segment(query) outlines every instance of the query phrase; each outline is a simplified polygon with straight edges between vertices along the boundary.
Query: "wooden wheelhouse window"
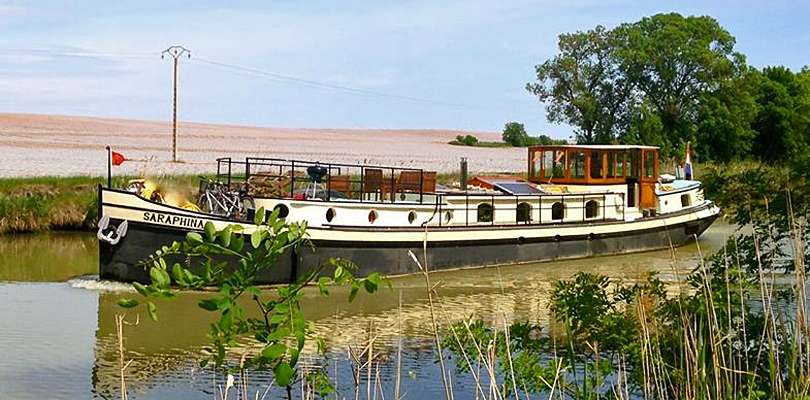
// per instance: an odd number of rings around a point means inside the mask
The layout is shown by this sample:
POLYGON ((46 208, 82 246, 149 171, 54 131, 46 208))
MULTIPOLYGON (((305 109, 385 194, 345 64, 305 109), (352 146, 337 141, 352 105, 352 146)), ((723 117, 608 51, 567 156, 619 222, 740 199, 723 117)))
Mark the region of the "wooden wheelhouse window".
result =
POLYGON ((644 174, 646 178, 651 178, 655 177, 655 151, 644 151, 644 174))
POLYGON ((615 166, 616 162, 615 161, 617 156, 617 152, 613 151, 606 152, 607 156, 607 177, 609 178, 613 178, 616 176, 615 173, 615 166))
POLYGON ((569 174, 570 178, 585 178, 585 153, 581 151, 571 151, 569 158, 569 174))
POLYGON ((532 208, 530 204, 524 202, 519 204, 516 208, 516 222, 522 222, 526 223, 531 221, 531 214, 532 208))
POLYGON ((603 164, 602 158, 603 152, 599 151, 590 151, 590 178, 595 179, 601 179, 604 177, 603 164))
POLYGON ((492 222, 494 213, 493 206, 488 203, 483 203, 478 205, 477 210, 477 222, 492 222))
POLYGON ((563 178, 565 174, 565 152, 558 150, 547 150, 543 152, 543 162, 544 178, 563 178))
POLYGON ((539 151, 533 151, 531 154, 531 177, 536 177, 540 176, 542 168, 542 163, 543 159, 542 158, 543 154, 539 151))
POLYGON ((616 155, 615 163, 615 167, 616 177, 624 177, 626 173, 626 161, 627 151, 619 151, 616 155))
POLYGON ((552 220, 562 220, 564 217, 564 212, 565 210, 564 205, 560 202, 555 202, 552 206, 551 208, 552 220))

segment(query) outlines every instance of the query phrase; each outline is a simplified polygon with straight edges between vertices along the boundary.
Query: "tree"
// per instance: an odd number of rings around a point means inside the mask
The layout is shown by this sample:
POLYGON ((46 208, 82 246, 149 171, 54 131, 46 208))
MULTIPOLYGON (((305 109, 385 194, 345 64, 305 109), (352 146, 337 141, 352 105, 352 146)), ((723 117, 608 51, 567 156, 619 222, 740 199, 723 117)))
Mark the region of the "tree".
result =
POLYGON ((808 156, 810 143, 810 74, 806 71, 795 74, 785 67, 770 67, 764 69, 759 77, 756 93, 756 101, 759 106, 758 111, 752 123, 752 128, 757 132, 755 140, 755 156, 767 161, 794 160, 808 156))
POLYGON ((744 56, 733 51, 735 39, 712 18, 707 16, 685 17, 676 13, 654 15, 633 23, 622 24, 612 32, 616 41, 614 56, 622 74, 655 110, 662 124, 665 142, 665 154, 681 146, 683 142, 694 139, 696 121, 700 108, 701 96, 719 89, 745 65, 744 56))
POLYGON ((722 84, 717 90, 701 95, 697 119, 697 142, 696 151, 699 157, 724 162, 744 158, 750 154, 756 133, 750 126, 759 109, 754 94, 759 79, 756 71, 746 69, 738 76, 733 79, 722 84))
POLYGON ((560 35, 558 45, 560 52, 556 57, 536 66, 537 83, 526 84, 526 89, 537 96, 539 100, 546 103, 547 117, 550 122, 574 125, 577 140, 582 143, 610 143, 620 129, 626 111, 632 98, 632 86, 614 60, 615 44, 614 34, 600 25, 593 30, 560 35))
POLYGON ((522 147, 526 146, 530 144, 531 139, 526 132, 523 124, 515 122, 510 122, 505 125, 502 136, 503 141, 515 147, 522 147))

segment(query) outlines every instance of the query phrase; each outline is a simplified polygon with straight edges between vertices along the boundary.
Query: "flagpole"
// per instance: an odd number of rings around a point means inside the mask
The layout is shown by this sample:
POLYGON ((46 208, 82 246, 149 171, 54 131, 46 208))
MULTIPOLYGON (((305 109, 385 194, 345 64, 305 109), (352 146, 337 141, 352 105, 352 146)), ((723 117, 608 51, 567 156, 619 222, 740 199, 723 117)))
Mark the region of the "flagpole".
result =
POLYGON ((111 155, 111 150, 110 146, 106 146, 107 154, 107 175, 108 189, 111 188, 111 162, 112 164, 111 155))

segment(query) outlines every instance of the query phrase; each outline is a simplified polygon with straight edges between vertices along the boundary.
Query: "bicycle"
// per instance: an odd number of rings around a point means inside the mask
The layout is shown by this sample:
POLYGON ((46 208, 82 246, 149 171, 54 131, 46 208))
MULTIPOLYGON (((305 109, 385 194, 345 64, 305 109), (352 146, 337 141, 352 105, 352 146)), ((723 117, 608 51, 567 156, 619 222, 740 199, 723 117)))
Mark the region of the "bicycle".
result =
POLYGON ((242 219, 247 218, 250 209, 255 209, 255 201, 248 193, 248 188, 247 183, 241 184, 237 190, 231 190, 230 185, 201 176, 200 193, 197 204, 203 212, 216 215, 242 219))

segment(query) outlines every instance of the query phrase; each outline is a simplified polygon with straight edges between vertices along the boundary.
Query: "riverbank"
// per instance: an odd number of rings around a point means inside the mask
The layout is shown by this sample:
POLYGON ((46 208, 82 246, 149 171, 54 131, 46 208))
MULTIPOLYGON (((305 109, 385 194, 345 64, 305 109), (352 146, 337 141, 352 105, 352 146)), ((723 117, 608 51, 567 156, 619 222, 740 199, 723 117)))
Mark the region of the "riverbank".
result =
MULTIPOLYGON (((92 230, 97 222, 98 199, 97 188, 99 184, 106 184, 106 178, 86 176, 56 177, 19 178, 8 178, 0 179, 0 234, 41 232, 52 230, 92 230)), ((197 189, 198 175, 175 175, 157 178, 153 178, 159 185, 169 187, 176 191, 190 195, 197 189)), ((124 187, 133 176, 114 177, 113 187, 124 187)))

